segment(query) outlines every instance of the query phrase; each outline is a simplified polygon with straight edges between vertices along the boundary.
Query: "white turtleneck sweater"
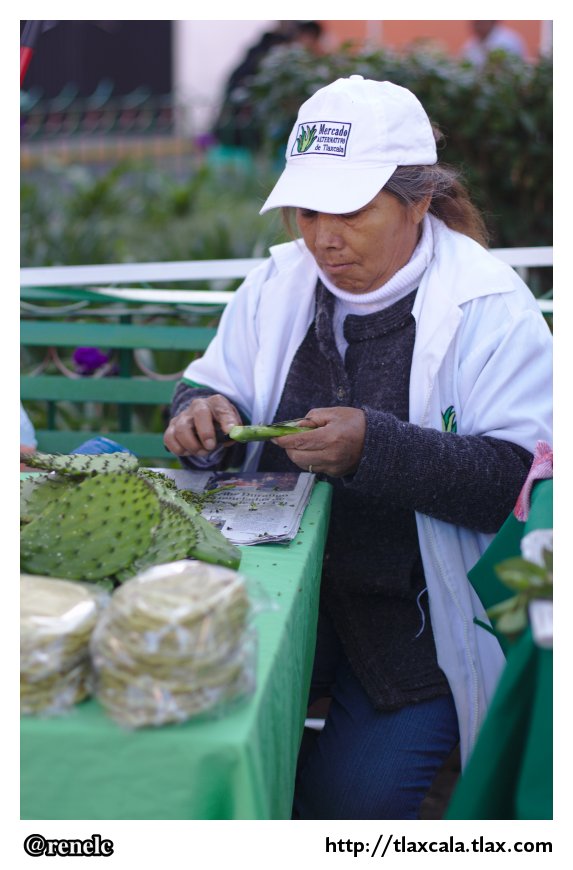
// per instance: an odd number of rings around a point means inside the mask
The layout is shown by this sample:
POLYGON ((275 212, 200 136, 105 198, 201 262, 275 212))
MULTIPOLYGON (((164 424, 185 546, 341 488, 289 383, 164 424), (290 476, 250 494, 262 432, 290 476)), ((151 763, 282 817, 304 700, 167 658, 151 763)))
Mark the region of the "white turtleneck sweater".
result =
POLYGON ((433 234, 430 220, 426 214, 422 223, 422 233, 418 243, 409 261, 384 284, 375 290, 361 294, 350 293, 335 286, 326 276, 322 270, 317 269, 323 285, 337 298, 333 322, 334 332, 337 348, 343 360, 348 344, 344 336, 343 326, 346 316, 350 314, 361 315, 371 314, 390 306, 416 289, 433 253, 433 234))

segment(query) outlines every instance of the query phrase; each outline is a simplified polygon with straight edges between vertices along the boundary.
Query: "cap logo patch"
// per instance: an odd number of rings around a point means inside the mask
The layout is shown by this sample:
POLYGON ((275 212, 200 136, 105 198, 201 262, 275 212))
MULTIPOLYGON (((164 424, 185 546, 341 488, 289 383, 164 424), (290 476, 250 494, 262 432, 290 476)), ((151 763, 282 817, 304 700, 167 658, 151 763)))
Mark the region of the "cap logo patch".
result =
POLYGON ((351 127, 351 123, 343 122, 317 121, 299 125, 290 156, 301 156, 305 154, 314 154, 344 157, 346 154, 346 150, 351 127))

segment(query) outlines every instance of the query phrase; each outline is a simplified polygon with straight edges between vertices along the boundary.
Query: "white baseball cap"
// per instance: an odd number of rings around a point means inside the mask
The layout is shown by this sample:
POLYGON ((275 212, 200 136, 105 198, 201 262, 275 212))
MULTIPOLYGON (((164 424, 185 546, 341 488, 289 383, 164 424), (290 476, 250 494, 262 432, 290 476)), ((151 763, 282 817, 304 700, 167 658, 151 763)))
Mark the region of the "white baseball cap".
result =
POLYGON ((319 90, 301 106, 286 149, 286 167, 261 210, 261 214, 278 207, 289 206, 311 209, 320 212, 340 214, 358 210, 370 202, 385 185, 398 166, 409 165, 431 165, 437 162, 436 144, 430 121, 420 102, 410 90, 387 81, 380 82, 353 75, 348 78, 341 78, 319 90))

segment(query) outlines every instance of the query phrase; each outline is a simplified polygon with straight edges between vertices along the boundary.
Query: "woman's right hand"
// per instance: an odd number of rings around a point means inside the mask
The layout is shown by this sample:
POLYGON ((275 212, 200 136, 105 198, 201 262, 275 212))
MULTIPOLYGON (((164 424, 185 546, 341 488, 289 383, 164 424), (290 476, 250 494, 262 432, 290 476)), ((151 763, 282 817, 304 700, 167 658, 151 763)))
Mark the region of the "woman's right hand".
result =
MULTIPOLYGON (((226 434, 235 425, 241 425, 243 421, 234 405, 224 396, 217 394, 212 396, 194 399, 187 408, 171 420, 164 436, 164 445, 174 454, 180 456, 188 455, 205 456, 212 452, 217 445, 216 427, 226 434)), ((227 446, 236 443, 229 440, 221 442, 227 446)))

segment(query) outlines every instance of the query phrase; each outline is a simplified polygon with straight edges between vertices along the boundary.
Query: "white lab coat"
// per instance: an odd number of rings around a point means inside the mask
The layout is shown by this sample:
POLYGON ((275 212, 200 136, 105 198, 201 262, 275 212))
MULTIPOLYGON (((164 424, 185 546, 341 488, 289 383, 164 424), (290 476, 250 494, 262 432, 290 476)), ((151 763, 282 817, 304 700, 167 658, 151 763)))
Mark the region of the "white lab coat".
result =
MULTIPOLYGON (((450 229, 430 215, 435 251, 420 283, 412 312, 417 324, 410 379, 410 423, 442 430, 442 413, 453 405, 459 434, 487 435, 516 443, 533 453, 538 440, 552 442, 552 337, 533 296, 516 273, 469 238, 450 229)), ((202 358, 191 363, 183 374, 186 382, 205 385, 226 396, 253 422, 267 422, 273 419, 292 360, 313 319, 317 273, 315 261, 301 240, 271 248, 271 257, 250 273, 223 314, 218 333, 202 358)), ((467 760, 505 661, 496 637, 472 620, 489 621, 466 576, 493 537, 416 513, 438 661, 450 683, 459 719, 462 761, 467 760)), ((256 469, 262 444, 249 444, 245 468, 256 469)))

